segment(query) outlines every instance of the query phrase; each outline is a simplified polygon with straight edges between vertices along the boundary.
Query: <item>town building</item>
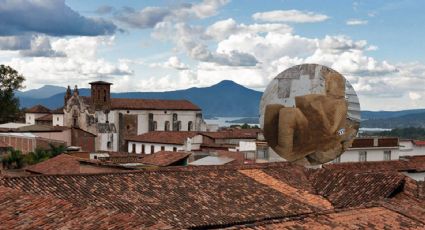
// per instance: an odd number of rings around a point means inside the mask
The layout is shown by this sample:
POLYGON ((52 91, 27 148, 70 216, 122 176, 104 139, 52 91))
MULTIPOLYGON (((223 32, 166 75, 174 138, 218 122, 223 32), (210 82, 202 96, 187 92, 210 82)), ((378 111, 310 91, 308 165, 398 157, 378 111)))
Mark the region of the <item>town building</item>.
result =
POLYGON ((80 96, 77 86, 72 92, 69 86, 65 94, 63 126, 76 127, 97 135, 96 142, 96 150, 111 151, 126 151, 128 147, 125 138, 129 136, 139 135, 153 131, 201 131, 206 129, 206 125, 202 118, 201 108, 186 100, 167 100, 145 99, 111 98, 110 86, 113 84, 102 81, 90 82, 91 88, 91 97, 80 96))
POLYGON ((171 151, 175 152, 180 151, 192 151, 201 150, 201 146, 203 142, 203 137, 200 133, 191 131, 154 131, 135 136, 128 137, 126 138, 128 145, 128 153, 146 154, 150 154, 161 151, 171 151))

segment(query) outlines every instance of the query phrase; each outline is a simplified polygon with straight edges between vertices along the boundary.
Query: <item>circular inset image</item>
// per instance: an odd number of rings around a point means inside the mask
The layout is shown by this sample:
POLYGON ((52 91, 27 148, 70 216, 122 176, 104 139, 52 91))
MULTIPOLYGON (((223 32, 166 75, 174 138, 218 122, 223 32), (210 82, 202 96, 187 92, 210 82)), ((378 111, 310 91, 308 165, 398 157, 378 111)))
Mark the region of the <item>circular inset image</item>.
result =
POLYGON ((328 162, 340 156, 352 143, 357 134, 360 123, 360 106, 358 98, 351 84, 339 73, 328 67, 316 64, 302 64, 287 69, 279 74, 270 82, 263 95, 260 104, 260 124, 266 140, 271 148, 279 155, 288 161, 294 162, 305 165, 316 165, 328 162))

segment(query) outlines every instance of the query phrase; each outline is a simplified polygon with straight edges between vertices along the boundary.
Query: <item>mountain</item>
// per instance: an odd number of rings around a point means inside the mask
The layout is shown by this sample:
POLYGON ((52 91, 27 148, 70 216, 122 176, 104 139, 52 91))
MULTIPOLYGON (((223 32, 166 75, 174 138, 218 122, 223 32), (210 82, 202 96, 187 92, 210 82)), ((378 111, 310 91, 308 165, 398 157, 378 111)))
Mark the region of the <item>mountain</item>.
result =
POLYGON ((363 111, 361 112, 361 116, 362 120, 370 120, 381 119, 394 118, 411 114, 416 114, 425 113, 425 109, 414 109, 412 110, 390 111, 363 111))
MULTIPOLYGON (((189 89, 163 92, 137 92, 115 93, 111 93, 112 98, 134 98, 157 99, 186 99, 191 101, 201 107, 205 116, 240 117, 258 117, 258 108, 262 93, 242 86, 232 81, 226 80, 209 87, 201 87, 203 88, 194 87, 189 89)), ((23 96, 18 95, 22 107, 30 107, 37 104, 41 104, 52 109, 63 106, 63 100, 66 88, 62 88, 62 92, 46 98, 23 96)), ((86 96, 90 96, 90 90, 82 88, 83 89, 79 89, 80 95, 86 96)))
MULTIPOLYGON (((361 127, 370 128, 405 128, 412 127, 421 128, 425 128, 425 112, 421 112, 423 113, 413 113, 396 117, 392 117, 380 119, 374 119, 366 120, 361 122, 361 127)), ((398 112, 402 112, 404 111, 400 111, 398 112)))
POLYGON ((18 91, 14 94, 19 97, 36 98, 47 98, 66 91, 66 88, 64 87, 50 85, 46 85, 38 89, 34 89, 26 91, 18 91))

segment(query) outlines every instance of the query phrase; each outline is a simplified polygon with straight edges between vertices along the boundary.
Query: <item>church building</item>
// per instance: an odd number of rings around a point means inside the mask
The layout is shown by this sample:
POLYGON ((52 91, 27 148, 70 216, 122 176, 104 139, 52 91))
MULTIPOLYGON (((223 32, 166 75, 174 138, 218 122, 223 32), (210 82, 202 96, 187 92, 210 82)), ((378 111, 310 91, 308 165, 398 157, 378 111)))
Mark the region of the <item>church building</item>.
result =
POLYGON ((187 100, 136 99, 122 98, 111 98, 110 87, 112 83, 102 81, 90 82, 91 88, 91 97, 80 96, 76 85, 72 93, 69 85, 64 98, 64 107, 63 126, 75 127, 97 135, 96 140, 96 150, 105 151, 127 151, 127 147, 125 137, 138 135, 153 131, 206 131, 206 125, 202 117, 201 109, 196 105, 187 100))

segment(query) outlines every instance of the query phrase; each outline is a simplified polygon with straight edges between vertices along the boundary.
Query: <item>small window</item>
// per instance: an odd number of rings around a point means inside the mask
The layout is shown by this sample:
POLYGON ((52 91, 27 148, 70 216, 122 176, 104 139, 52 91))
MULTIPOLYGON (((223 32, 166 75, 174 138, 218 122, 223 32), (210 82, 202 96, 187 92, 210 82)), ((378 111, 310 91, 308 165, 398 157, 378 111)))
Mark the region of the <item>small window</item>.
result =
POLYGON ((151 145, 151 153, 150 151, 151 154, 154 153, 154 148, 155 150, 154 145, 151 145))
POLYGON ((132 144, 132 153, 136 153, 136 144, 132 144))
POLYGON ((94 159, 98 159, 98 158, 95 154, 94 159))
POLYGON ((142 144, 142 154, 145 154, 145 146, 146 145, 142 144))
POLYGON ((363 162, 367 161, 367 151, 360 151, 359 154, 359 162, 363 162))
POLYGON ((384 153, 384 160, 387 161, 391 160, 391 150, 385 150, 384 153))
POLYGON ((169 131, 170 129, 170 122, 169 121, 165 121, 164 128, 165 131, 169 131))
POLYGON ((173 147, 173 151, 176 152, 177 151, 177 147, 173 147))
POLYGON ((108 149, 112 148, 112 142, 110 141, 107 142, 107 147, 108 149))
POLYGON ((188 123, 188 131, 192 131, 193 127, 193 123, 194 122, 190 121, 188 123))
POLYGON ((127 128, 128 131, 130 129, 130 125, 127 125, 126 129, 127 128))
POLYGON ((59 121, 59 117, 57 117, 57 121, 59 121))
POLYGON ((161 146, 161 151, 165 151, 165 147, 163 146, 161 146))
POLYGON ((127 111, 126 111, 128 115, 130 112, 128 109, 127 111))

